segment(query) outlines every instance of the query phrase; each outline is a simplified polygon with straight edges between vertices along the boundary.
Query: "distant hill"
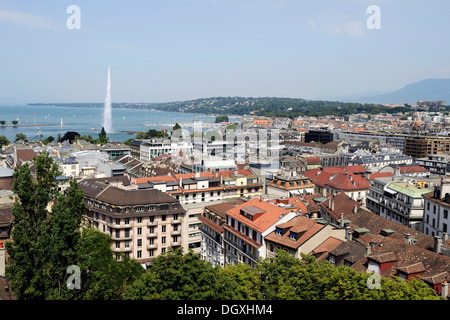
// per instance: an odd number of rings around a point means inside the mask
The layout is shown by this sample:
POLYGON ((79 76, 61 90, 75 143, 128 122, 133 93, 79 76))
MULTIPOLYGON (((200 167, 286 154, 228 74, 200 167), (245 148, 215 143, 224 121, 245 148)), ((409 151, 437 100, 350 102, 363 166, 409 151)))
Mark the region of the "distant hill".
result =
MULTIPOLYGON (((379 104, 365 104, 350 102, 315 100, 309 100, 294 98, 266 97, 213 97, 193 100, 159 103, 112 103, 113 108, 121 107, 126 108, 153 109, 168 112, 177 112, 196 113, 214 115, 251 115, 271 117, 287 117, 292 119, 299 116, 314 116, 333 115, 340 116, 358 113, 367 113, 371 114, 404 112, 409 110, 403 107, 395 108, 386 107, 379 104)), ((102 104, 88 103, 53 103, 44 105, 81 107, 86 106, 93 106, 102 107, 102 104)), ((34 103, 30 105, 42 105, 42 103, 34 103)))
POLYGON ((354 99, 342 99, 342 101, 350 101, 362 103, 387 104, 415 104, 419 101, 444 101, 448 104, 450 104, 450 79, 441 79, 435 78, 433 79, 427 79, 407 85, 400 89, 389 93, 385 93, 371 96, 352 98, 354 99))

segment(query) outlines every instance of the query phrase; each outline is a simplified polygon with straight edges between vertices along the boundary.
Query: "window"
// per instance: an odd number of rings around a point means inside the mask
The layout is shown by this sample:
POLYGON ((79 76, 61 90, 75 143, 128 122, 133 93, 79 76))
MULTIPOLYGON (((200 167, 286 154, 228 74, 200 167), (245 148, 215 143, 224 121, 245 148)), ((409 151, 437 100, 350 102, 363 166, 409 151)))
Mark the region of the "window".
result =
POLYGON ((282 229, 280 228, 276 228, 276 235, 281 236, 282 234, 282 229))
POLYGON ((129 218, 125 218, 124 221, 125 219, 125 225, 129 225, 129 220, 130 222, 129 218))
POLYGON ((137 239, 137 246, 140 247, 142 246, 142 239, 137 239))
POLYGON ((165 244, 166 242, 166 237, 164 236, 162 237, 161 238, 161 243, 165 244))
POLYGON ((173 220, 176 221, 178 220, 178 214, 174 214, 173 216, 173 220))
POLYGON ((115 224, 118 225, 120 225, 120 219, 116 218, 115 220, 115 224))
POLYGON ((142 252, 143 251, 139 250, 137 252, 137 258, 141 258, 142 256, 142 252))
POLYGON ((443 210, 443 218, 446 219, 448 218, 448 210, 443 210))
POLYGON ((336 260, 335 261, 335 256, 331 254, 329 254, 328 258, 329 262, 335 264, 336 260))
POLYGON ((164 214, 161 218, 161 219, 163 222, 166 221, 166 217, 167 218, 164 214))
POLYGON ((138 217, 137 219, 137 223, 140 223, 138 224, 142 223, 142 217, 138 217))
POLYGON ((166 226, 164 225, 161 227, 161 230, 164 234, 166 231, 166 226))

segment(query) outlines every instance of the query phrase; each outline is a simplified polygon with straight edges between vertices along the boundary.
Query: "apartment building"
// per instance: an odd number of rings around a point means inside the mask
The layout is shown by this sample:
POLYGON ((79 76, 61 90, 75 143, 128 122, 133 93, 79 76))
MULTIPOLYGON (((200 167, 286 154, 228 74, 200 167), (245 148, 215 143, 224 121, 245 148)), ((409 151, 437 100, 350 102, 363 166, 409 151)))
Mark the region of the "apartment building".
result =
POLYGON ((225 212, 226 213, 226 222, 223 226, 224 232, 225 265, 242 263, 254 266, 258 258, 266 258, 267 252, 265 237, 273 231, 276 225, 291 220, 297 213, 287 210, 275 205, 257 198, 254 198, 225 212))
POLYGON ((301 259, 301 254, 312 255, 319 259, 326 257, 329 251, 333 250, 339 245, 346 241, 345 236, 345 228, 318 220, 308 218, 304 216, 295 216, 292 220, 276 225, 274 230, 264 238, 267 244, 267 257, 276 257, 276 250, 285 250, 295 257, 301 259))
POLYGON ((356 165, 354 166, 335 167, 319 168, 313 169, 306 172, 303 175, 311 178, 314 184, 316 185, 315 192, 324 194, 325 193, 333 195, 343 192, 347 194, 348 196, 361 204, 365 204, 366 200, 366 194, 369 192, 370 182, 365 175, 366 169, 361 165, 356 165))
POLYGON ((177 152, 190 153, 193 151, 193 144, 189 141, 173 141, 167 138, 156 138, 154 139, 150 139, 142 140, 139 146, 140 150, 139 153, 141 161, 146 162, 151 161, 155 157, 159 156, 166 153, 170 153, 173 151, 177 152))
POLYGON ((424 215, 424 200, 422 196, 432 191, 431 189, 421 187, 417 186, 405 179, 395 177, 375 178, 369 190, 366 203, 368 209, 373 212, 387 219, 419 231, 422 230, 422 222, 424 215))
POLYGON ((415 159, 415 162, 427 170, 432 174, 442 175, 446 175, 450 170, 450 154, 444 154, 440 153, 442 154, 432 155, 428 155, 427 157, 415 159))
POLYGON ((385 150, 374 154, 366 153, 362 153, 358 152, 352 155, 348 155, 348 160, 347 158, 348 165, 360 165, 364 167, 368 172, 378 172, 383 168, 390 165, 401 165, 403 164, 408 165, 413 163, 412 157, 398 152, 385 150))
POLYGON ((216 173, 216 177, 220 178, 221 184, 224 190, 223 193, 223 199, 230 199, 238 197, 243 198, 249 199, 253 197, 258 197, 262 195, 263 187, 258 181, 257 176, 253 174, 250 170, 246 169, 242 169, 240 170, 236 170, 220 171, 216 173))
POLYGON ((349 143, 356 144, 363 142, 375 142, 385 144, 391 144, 394 148, 404 152, 406 135, 391 133, 382 133, 366 131, 355 131, 337 130, 333 130, 333 140, 345 141, 349 143))
POLYGON ((444 152, 450 152, 450 137, 438 136, 407 136, 405 139, 405 146, 404 153, 414 158, 422 158, 444 152))
POLYGON ((441 237, 444 243, 448 241, 448 237, 450 222, 450 180, 447 178, 442 178, 440 186, 436 187, 434 191, 424 194, 423 193, 424 203, 424 209, 423 232, 428 235, 437 237, 441 237))
POLYGON ((225 256, 223 238, 223 226, 226 222, 226 212, 235 206, 230 202, 222 202, 217 204, 211 205, 205 207, 202 214, 198 218, 202 225, 200 228, 202 235, 202 242, 200 255, 202 259, 211 263, 214 267, 218 265, 222 267, 225 265, 225 256))
POLYGON ((135 259, 145 265, 150 262, 153 258, 166 251, 171 247, 175 249, 182 246, 184 234, 182 232, 186 217, 186 212, 178 200, 157 189, 134 189, 122 180, 118 181, 113 178, 108 179, 90 179, 81 181, 78 186, 84 191, 86 208, 83 217, 84 224, 89 225, 111 236, 112 242, 112 249, 118 260, 122 254, 135 259))
POLYGON ((76 177, 80 175, 80 167, 79 163, 75 160, 71 158, 55 158, 54 161, 58 164, 59 168, 64 176, 71 177, 76 177))
POLYGON ((282 168, 278 174, 274 175, 273 179, 268 182, 266 186, 267 194, 274 197, 290 197, 295 195, 304 194, 310 194, 314 193, 315 186, 311 178, 303 175, 299 173, 294 169, 290 169, 282 168))

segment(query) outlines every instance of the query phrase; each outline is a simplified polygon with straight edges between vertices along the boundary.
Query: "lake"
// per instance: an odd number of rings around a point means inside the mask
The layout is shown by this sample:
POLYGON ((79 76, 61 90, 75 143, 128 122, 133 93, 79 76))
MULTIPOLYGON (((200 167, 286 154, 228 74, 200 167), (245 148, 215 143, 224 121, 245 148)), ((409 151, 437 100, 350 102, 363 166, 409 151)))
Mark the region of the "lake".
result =
MULTIPOLYGON (((75 107, 44 106, 18 105, 0 105, 0 120, 6 121, 6 125, 12 125, 12 120, 18 120, 20 125, 46 125, 53 124, 56 126, 32 126, 0 127, 0 135, 6 136, 10 141, 14 141, 16 134, 21 133, 25 134, 29 140, 33 139, 37 140, 52 136, 56 139, 59 133, 62 137, 68 131, 75 131, 82 135, 91 135, 94 139, 98 138, 98 134, 102 126, 103 118, 103 108, 75 107), (43 137, 36 136, 38 131, 43 132, 43 137), (61 127, 61 118, 63 124, 61 127)), ((167 112, 151 110, 133 109, 125 109, 113 108, 112 113, 112 118, 114 133, 108 133, 109 141, 124 141, 135 136, 135 134, 128 134, 127 132, 147 131, 150 129, 155 129, 160 130, 165 128, 170 132, 173 125, 177 122, 181 125, 196 120, 211 123, 215 121, 215 117, 202 114, 167 112)), ((235 118, 230 117, 230 121, 235 118)))

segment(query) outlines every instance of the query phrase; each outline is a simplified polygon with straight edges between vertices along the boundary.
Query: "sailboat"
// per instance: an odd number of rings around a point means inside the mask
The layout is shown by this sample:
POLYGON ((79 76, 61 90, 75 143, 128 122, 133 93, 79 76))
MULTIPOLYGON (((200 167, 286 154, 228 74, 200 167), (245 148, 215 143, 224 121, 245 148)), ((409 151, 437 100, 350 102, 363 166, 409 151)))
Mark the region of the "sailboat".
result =
POLYGON ((40 130, 37 132, 37 136, 42 137, 43 135, 43 134, 40 130))

